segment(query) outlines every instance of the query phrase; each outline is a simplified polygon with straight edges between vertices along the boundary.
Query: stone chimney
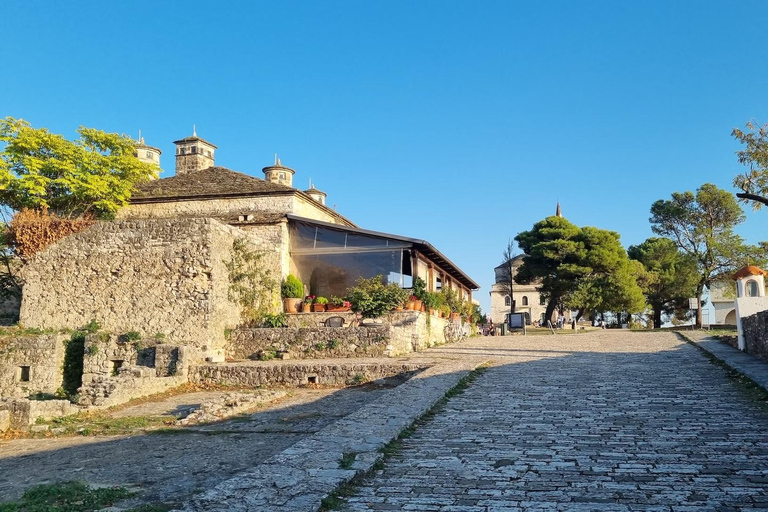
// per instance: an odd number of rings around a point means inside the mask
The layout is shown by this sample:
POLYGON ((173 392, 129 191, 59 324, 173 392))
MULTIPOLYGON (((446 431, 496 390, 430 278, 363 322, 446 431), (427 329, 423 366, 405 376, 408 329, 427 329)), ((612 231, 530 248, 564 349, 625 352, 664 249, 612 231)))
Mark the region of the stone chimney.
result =
POLYGON ((326 201, 327 194, 317 189, 312 185, 309 190, 303 191, 308 195, 314 200, 320 204, 325 205, 326 201))
POLYGON ((275 155, 275 164, 272 166, 263 167, 262 171, 265 175, 265 180, 271 182, 287 186, 292 188, 292 179, 295 172, 293 169, 286 167, 282 165, 279 158, 275 155))
POLYGON ((214 166, 214 153, 217 148, 216 146, 197 136, 195 130, 193 130, 193 136, 175 141, 176 149, 176 175, 182 175, 206 169, 214 166))

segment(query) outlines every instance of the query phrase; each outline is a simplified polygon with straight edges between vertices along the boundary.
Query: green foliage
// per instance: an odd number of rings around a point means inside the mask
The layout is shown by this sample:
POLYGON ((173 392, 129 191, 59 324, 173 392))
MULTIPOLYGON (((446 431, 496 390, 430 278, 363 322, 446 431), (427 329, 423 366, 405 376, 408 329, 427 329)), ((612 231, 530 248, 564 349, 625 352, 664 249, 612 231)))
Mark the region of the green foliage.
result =
POLYGON ((241 308, 241 319, 244 326, 260 326, 264 317, 273 309, 272 297, 276 284, 272 278, 270 272, 261 265, 262 254, 249 250, 244 239, 235 239, 232 246, 231 259, 226 264, 229 275, 229 286, 228 295, 230 300, 239 304, 241 308))
POLYGON ((746 148, 736 153, 739 163, 748 167, 748 171, 736 177, 733 182, 734 186, 742 190, 737 196, 744 202, 750 202, 755 210, 759 209, 764 205, 768 205, 768 125, 760 126, 750 122, 746 126, 746 131, 734 128, 731 134, 746 148))
POLYGON ((92 334, 97 332, 101 330, 101 326, 95 319, 91 319, 89 323, 82 327, 81 330, 87 333, 91 333, 92 334))
POLYGON ((262 326, 268 328, 282 328, 288 326, 287 315, 283 313, 272 314, 266 313, 263 318, 262 326))
POLYGON ((433 309, 438 310, 444 303, 444 297, 441 293, 435 292, 426 292, 423 299, 420 299, 428 309, 433 309))
POLYGON ((70 340, 66 342, 65 349, 65 354, 63 366, 63 387, 71 401, 76 394, 77 390, 82 386, 83 363, 85 340, 86 333, 82 331, 76 331, 71 335, 70 340))
POLYGON ((542 294, 547 301, 546 318, 550 318, 557 307, 567 307, 579 311, 579 316, 586 312, 625 311, 633 313, 642 311, 645 307, 645 301, 641 290, 637 284, 640 268, 629 261, 626 252, 621 245, 618 233, 591 227, 580 228, 561 217, 551 216, 535 224, 532 230, 520 233, 515 239, 525 255, 515 277, 516 282, 524 284, 540 281, 542 294))
POLYGON ((164 333, 160 332, 153 334, 153 338, 156 340, 164 340, 166 335, 164 333))
POLYGON ((316 344, 315 344, 314 348, 318 351, 325 351, 327 347, 325 343, 321 342, 316 344))
POLYGON ((327 305, 329 301, 328 300, 327 298, 320 296, 321 297, 316 297, 313 302, 314 304, 327 305))
POLYGON ((129 341, 136 341, 141 339, 141 335, 139 332, 135 331, 130 331, 125 334, 126 339, 129 341))
POLYGON ((395 283, 385 284, 381 275, 369 279, 359 278, 356 285, 348 290, 346 299, 352 303, 352 309, 367 318, 375 318, 392 311, 403 304, 407 299, 408 295, 408 291, 401 288, 395 283))
POLYGON ((85 483, 71 481, 67 482, 40 485, 27 490, 18 502, 0 504, 0 512, 89 512, 103 509, 110 506, 123 499, 130 497, 133 493, 122 487, 91 489, 85 483))
POLYGON ((259 360, 264 361, 266 361, 274 359, 278 356, 278 352, 275 350, 264 350, 260 351, 258 356, 259 360))
POLYGON ((426 283, 421 277, 417 277, 413 280, 412 293, 419 301, 424 301, 426 297, 428 292, 427 293, 426 283))
POLYGON ((439 294, 441 297, 440 304, 448 307, 452 313, 460 313, 463 307, 462 300, 460 299, 457 291, 447 288, 443 288, 439 294))
POLYGON ((628 251, 629 257, 642 263, 644 270, 638 282, 642 289, 648 303, 654 311, 654 327, 661 328, 663 314, 684 313, 688 305, 688 299, 696 294, 696 286, 699 279, 696 262, 691 255, 682 253, 671 239, 651 237, 639 245, 630 247, 628 251))
POLYGON ((296 277, 292 274, 289 274, 283 282, 281 286, 281 294, 283 298, 302 298, 304 295, 304 287, 301 281, 296 277))
POLYGON ((92 345, 90 345, 87 350, 88 355, 93 356, 97 355, 98 353, 98 346, 94 344, 92 345))
POLYGON ((329 341, 327 346, 329 350, 333 350, 339 347, 341 345, 340 344, 339 340, 335 339, 333 339, 329 341))
POLYGON ((107 133, 96 129, 81 127, 77 130, 79 137, 75 142, 43 129, 32 128, 27 122, 8 117, 0 121, 0 141, 6 144, 0 155, 0 203, 14 210, 29 209, 49 209, 64 217, 70 217, 91 214, 101 218, 112 218, 119 209, 128 203, 135 185, 158 175, 159 168, 155 165, 142 162, 135 157, 136 143, 129 136, 107 133))
MULTIPOLYGON (((696 297, 701 298, 705 287, 710 287, 713 282, 723 278, 742 266, 755 249, 744 244, 743 239, 734 232, 734 228, 744 220, 744 215, 733 194, 708 183, 701 186, 695 194, 689 191, 672 194, 671 200, 657 200, 651 207, 651 221, 653 233, 672 239, 683 253, 689 255, 697 264, 699 278, 696 289, 696 297)), ((699 309, 696 324, 701 325, 701 309, 699 309)))

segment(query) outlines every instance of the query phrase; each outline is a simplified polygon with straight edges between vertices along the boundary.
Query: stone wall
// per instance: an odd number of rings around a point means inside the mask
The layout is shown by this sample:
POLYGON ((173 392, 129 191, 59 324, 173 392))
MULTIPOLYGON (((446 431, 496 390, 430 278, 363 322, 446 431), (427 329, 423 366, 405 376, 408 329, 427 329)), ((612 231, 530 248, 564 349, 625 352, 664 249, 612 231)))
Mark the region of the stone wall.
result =
POLYGON ((0 432, 7 430, 18 430, 23 431, 34 425, 39 417, 46 421, 51 419, 76 413, 80 411, 78 407, 73 405, 67 400, 39 400, 17 399, 7 399, 5 400, 0 400, 0 432))
POLYGON ((369 363, 345 364, 314 362, 301 363, 291 362, 286 364, 233 363, 212 365, 207 364, 194 366, 189 375, 190 382, 207 385, 223 385, 243 387, 274 386, 301 386, 309 384, 316 384, 328 386, 342 386, 361 383, 401 375, 405 373, 418 371, 428 366, 413 363, 391 364, 369 363))
POLYGON ((62 386, 63 380, 62 370, 65 352, 65 341, 69 339, 69 335, 53 334, 46 335, 8 337, 0 339, 0 397, 26 397, 35 393, 53 394, 62 386))
POLYGON ((28 327, 47 328, 79 328, 95 318, 106 331, 119 332, 138 331, 145 335, 163 334, 169 340, 191 345, 206 355, 221 356, 225 329, 235 327, 239 322, 239 307, 228 299, 228 272, 224 263, 231 258, 232 244, 235 238, 244 236, 244 232, 210 219, 165 219, 161 220, 126 220, 98 223, 82 232, 68 237, 35 256, 24 271, 25 283, 20 322, 28 327))
POLYGON ((289 192, 284 194, 264 195, 250 197, 234 198, 183 200, 133 204, 118 211, 118 218, 123 219, 167 218, 184 217, 205 217, 224 218, 251 213, 292 213, 310 219, 347 225, 341 216, 328 209, 324 208, 312 199, 289 192))
POLYGON ((329 317, 338 316, 344 317, 348 326, 355 318, 355 314, 350 312, 310 313, 287 315, 289 327, 268 329, 239 329, 231 331, 226 351, 227 357, 234 360, 259 359, 262 354, 272 355, 276 352, 295 359, 319 359, 328 358, 396 356, 446 343, 445 329, 449 321, 419 311, 395 312, 375 320, 363 320, 364 326, 356 327, 325 327, 324 323, 329 317))
POLYGON ((768 360, 768 311, 762 311, 741 319, 743 331, 746 352, 761 358, 768 360))
POLYGON ((389 328, 383 325, 370 327, 335 327, 238 329, 231 332, 226 352, 228 358, 238 360, 263 358, 267 353, 271 358, 275 351, 292 359, 312 359, 362 357, 380 357, 388 355, 389 337, 389 328))
POLYGON ((153 339, 128 340, 123 336, 104 334, 91 334, 86 337, 83 364, 83 386, 78 390, 80 406, 107 407, 123 403, 132 399, 161 392, 186 383, 190 365, 190 357, 193 352, 189 347, 165 344, 153 339))

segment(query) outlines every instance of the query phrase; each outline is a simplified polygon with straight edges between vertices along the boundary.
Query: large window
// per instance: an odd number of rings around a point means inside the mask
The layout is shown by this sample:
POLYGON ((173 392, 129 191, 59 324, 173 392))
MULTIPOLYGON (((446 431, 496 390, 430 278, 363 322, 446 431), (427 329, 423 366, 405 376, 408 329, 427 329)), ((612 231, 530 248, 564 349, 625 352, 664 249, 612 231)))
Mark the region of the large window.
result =
POLYGON ((504 303, 505 301, 505 306, 511 306, 511 300, 510 296, 505 296, 504 303))
POLYGON ((412 273, 410 244, 397 240, 377 237, 299 222, 291 222, 291 250, 292 270, 310 289, 312 294, 327 297, 332 295, 343 296, 349 287, 353 286, 359 277, 370 278, 379 275, 383 276, 387 282, 394 282, 405 288, 410 285, 412 273))

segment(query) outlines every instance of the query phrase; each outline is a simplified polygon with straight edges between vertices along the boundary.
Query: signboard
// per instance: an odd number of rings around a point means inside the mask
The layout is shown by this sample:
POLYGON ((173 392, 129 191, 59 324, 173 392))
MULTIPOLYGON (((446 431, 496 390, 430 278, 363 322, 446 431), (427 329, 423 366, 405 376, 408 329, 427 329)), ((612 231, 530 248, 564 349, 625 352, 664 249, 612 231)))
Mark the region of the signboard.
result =
POLYGON ((698 300, 697 298, 689 298, 689 309, 691 310, 695 310, 699 309, 699 305, 698 300))
POLYGON ((525 329, 525 317, 524 313, 511 313, 509 315, 508 324, 511 329, 525 329))

